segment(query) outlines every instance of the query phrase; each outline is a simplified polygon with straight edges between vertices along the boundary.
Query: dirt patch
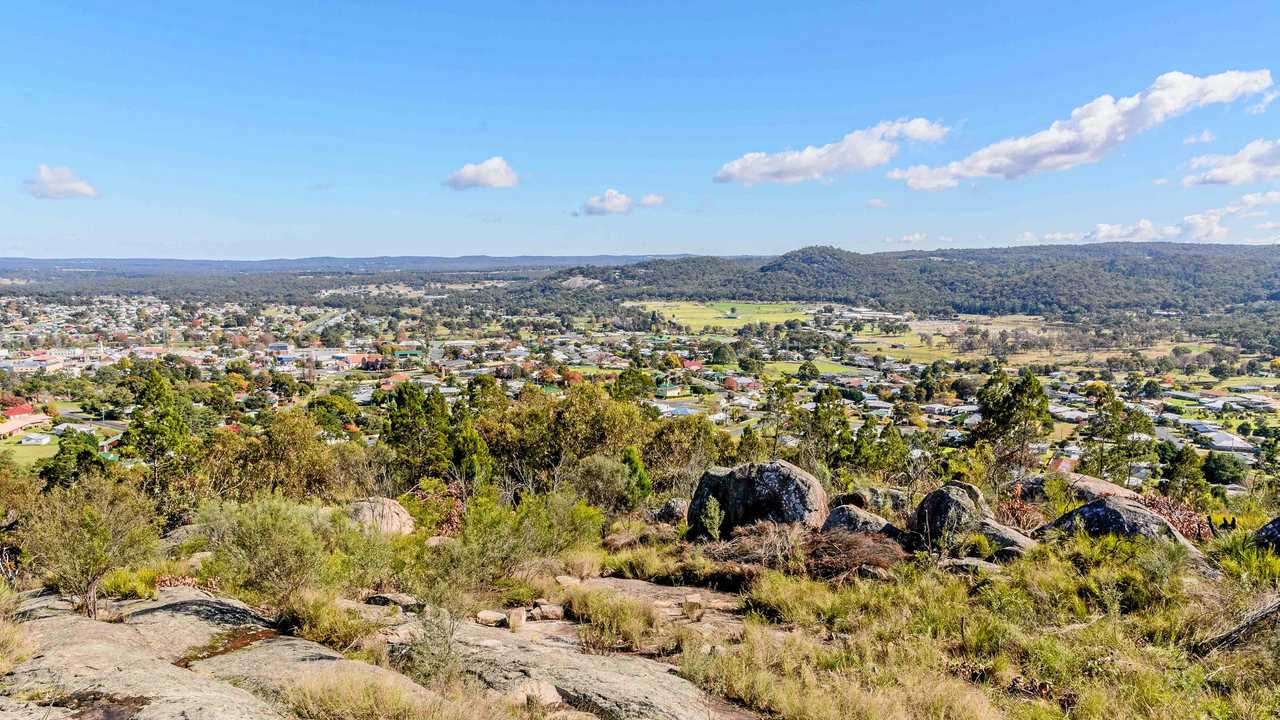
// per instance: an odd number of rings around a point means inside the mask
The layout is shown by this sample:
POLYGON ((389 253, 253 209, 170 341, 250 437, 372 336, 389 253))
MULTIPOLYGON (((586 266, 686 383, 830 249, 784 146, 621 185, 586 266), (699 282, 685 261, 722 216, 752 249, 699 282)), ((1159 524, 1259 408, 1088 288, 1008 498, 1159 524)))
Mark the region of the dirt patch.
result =
POLYGON ((147 698, 139 696, 115 696, 97 691, 80 691, 40 705, 59 707, 76 712, 71 717, 75 720, 128 720, 151 701, 147 698))
POLYGON ((211 638, 208 643, 193 649, 173 663, 178 667, 187 668, 193 663, 237 651, 262 640, 277 636, 279 632, 273 629, 253 626, 240 626, 218 634, 211 638))

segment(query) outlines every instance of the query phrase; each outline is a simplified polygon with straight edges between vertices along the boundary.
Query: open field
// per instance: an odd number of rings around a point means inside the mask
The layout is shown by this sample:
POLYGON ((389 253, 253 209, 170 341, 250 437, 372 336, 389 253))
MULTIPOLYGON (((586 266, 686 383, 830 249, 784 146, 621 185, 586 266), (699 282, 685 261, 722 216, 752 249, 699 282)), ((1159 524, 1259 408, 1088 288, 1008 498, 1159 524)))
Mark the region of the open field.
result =
MULTIPOLYGON (((780 376, 784 374, 795 374, 799 369, 801 362, 784 362, 780 361, 764 363, 766 374, 772 376, 780 376)), ((822 359, 813 360, 820 373, 847 374, 856 374, 859 369, 822 359)))
POLYGON ((757 322, 780 323, 790 320, 807 318, 810 314, 803 305, 791 303, 713 302, 704 303, 694 302, 649 302, 641 304, 644 308, 655 311, 681 324, 687 325, 696 331, 709 327, 735 329, 744 325, 757 322), (736 309, 736 315, 731 313, 736 309))
POLYGON ((56 440, 47 445, 18 445, 19 437, 0 440, 0 453, 11 452, 16 463, 21 466, 26 467, 30 466, 41 460, 51 457, 57 453, 58 445, 56 440))

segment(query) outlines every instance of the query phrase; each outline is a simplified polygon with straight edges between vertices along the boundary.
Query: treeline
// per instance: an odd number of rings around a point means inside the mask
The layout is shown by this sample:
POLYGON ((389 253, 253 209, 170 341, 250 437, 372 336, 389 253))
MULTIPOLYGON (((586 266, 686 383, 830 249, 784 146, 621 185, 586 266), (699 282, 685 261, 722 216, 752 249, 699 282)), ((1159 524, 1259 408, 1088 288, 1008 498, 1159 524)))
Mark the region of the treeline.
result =
POLYGON ((807 247, 766 262, 701 257, 651 262, 616 268, 576 268, 557 272, 540 282, 549 293, 575 275, 600 280, 607 295, 618 298, 653 298, 827 301, 928 313, 1041 314, 1059 317, 1111 310, 1196 312, 1280 298, 1280 251, 1272 247, 1143 243, 1104 244, 860 254, 829 247, 807 247))

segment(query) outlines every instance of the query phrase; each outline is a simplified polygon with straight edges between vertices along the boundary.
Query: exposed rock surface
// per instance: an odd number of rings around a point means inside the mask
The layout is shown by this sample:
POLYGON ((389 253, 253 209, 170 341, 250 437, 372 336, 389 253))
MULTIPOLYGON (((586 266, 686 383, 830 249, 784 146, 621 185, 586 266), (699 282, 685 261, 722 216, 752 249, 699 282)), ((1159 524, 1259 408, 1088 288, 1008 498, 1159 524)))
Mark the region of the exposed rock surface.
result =
POLYGON ((833 496, 830 503, 832 508, 842 505, 853 505, 863 509, 879 513, 886 512, 903 512, 908 509, 909 499, 905 492, 893 488, 867 487, 833 496))
MULTIPOLYGON (((1073 497, 1089 502, 1104 497, 1112 496, 1135 499, 1139 497, 1139 493, 1133 490, 1097 477, 1072 472, 1060 473, 1073 497)), ((1045 499, 1044 487, 1046 476, 1034 476, 1022 482, 1022 496, 1027 499, 1045 499)))
POLYGON ((913 520, 913 529, 922 534, 930 544, 938 544, 978 530, 982 520, 992 518, 992 512, 978 488, 970 484, 961 482, 949 482, 925 496, 917 507, 913 520))
POLYGON ((880 516, 854 505, 842 505, 832 509, 822 527, 822 532, 830 532, 838 530, 860 533, 882 533, 891 537, 896 536, 900 531, 896 527, 880 516))
POLYGON ((3 690, 11 706, 28 697, 49 698, 51 712, 29 717, 132 718, 139 720, 259 720, 286 717, 277 710, 248 691, 173 664, 171 652, 161 655, 136 626, 92 620, 71 613, 49 614, 23 623, 38 651, 6 676, 3 690), (72 709, 74 713, 60 714, 57 708, 72 709))
POLYGON ((1253 536, 1254 540, 1257 545, 1275 550, 1280 550, 1280 517, 1277 517, 1256 530, 1253 536))
POLYGON ((938 566, 942 570, 956 574, 970 575, 995 574, 1001 572, 1000 565, 976 558, 950 558, 940 562, 938 566))
POLYGON ((120 622, 94 621, 74 613, 69 601, 52 594, 28 596, 16 615, 36 645, 36 652, 5 678, 0 717, 163 720, 247 720, 291 717, 273 704, 281 690, 303 680, 365 678, 402 685, 405 691, 438 701, 437 696, 394 671, 345 658, 342 654, 301 638, 280 636, 267 622, 238 601, 213 597, 193 588, 166 588, 155 599, 119 603, 120 622), (50 698, 51 707, 39 707, 40 714, 28 714, 30 697, 50 698))
POLYGON ((671 668, 653 660, 629 655, 592 655, 581 652, 575 645, 576 637, 530 632, 539 626, 562 625, 566 623, 533 623, 516 632, 466 623, 459 627, 455 637, 465 668, 490 688, 506 694, 517 691, 532 681, 551 684, 568 704, 602 718, 617 720, 733 720, 753 717, 708 695, 688 681, 675 675, 671 668))
POLYGON ((989 518, 983 518, 979 524, 978 532, 988 538, 998 549, 1007 551, 1003 556, 1008 557, 1020 556, 1035 547, 1038 543, 1017 529, 1003 525, 989 518))
POLYGON ((717 501, 723 513, 719 536, 728 537, 734 528, 763 520, 784 524, 800 524, 815 528, 820 528, 827 515, 827 496, 819 481, 810 474, 787 462, 779 461, 745 464, 732 469, 710 468, 701 478, 688 508, 689 537, 697 539, 711 536, 704 524, 704 515, 711 498, 717 501))
POLYGON ((675 497, 667 500, 655 511, 653 516, 655 521, 672 525, 677 525, 687 518, 690 504, 688 499, 675 497))
POLYGON ((339 652, 302 638, 282 636, 268 638, 232 652, 219 654, 190 663, 191 670, 269 696, 276 694, 300 682, 317 678, 342 679, 355 678, 392 684, 411 694, 428 701, 439 701, 439 697, 395 671, 346 658, 339 652))
POLYGON ((1194 559, 1202 559, 1201 552, 1164 518, 1136 500, 1115 496, 1106 496, 1093 501, 1071 511, 1036 530, 1035 535, 1040 536, 1055 530, 1069 533, 1082 531, 1092 536, 1114 535, 1132 538, 1139 537, 1155 541, 1176 543, 1185 547, 1194 559))
POLYGON ((969 534, 982 534, 1002 551, 1001 559, 1019 556, 1036 545, 1036 541, 1017 530, 999 523, 979 489, 971 484, 953 481, 931 492, 921 501, 912 519, 913 528, 924 537, 927 543, 933 546, 956 544, 969 534))
POLYGON ((347 509, 351 519, 367 531, 392 535, 407 535, 414 531, 415 523, 409 512, 398 502, 390 498, 370 497, 349 504, 347 509))

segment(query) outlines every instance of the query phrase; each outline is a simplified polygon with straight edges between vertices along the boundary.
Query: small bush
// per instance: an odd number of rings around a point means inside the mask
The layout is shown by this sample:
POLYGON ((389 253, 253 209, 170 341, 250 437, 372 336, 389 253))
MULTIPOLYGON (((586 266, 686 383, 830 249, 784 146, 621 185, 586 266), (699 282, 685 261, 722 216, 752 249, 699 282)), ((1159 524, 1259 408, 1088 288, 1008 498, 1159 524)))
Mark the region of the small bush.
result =
POLYGON ((572 617, 584 624, 580 631, 580 636, 585 649, 594 652, 623 651, 636 651, 655 638, 661 626, 661 616, 651 603, 607 591, 574 589, 569 592, 567 609, 572 617))
POLYGON ((717 498, 711 497, 705 506, 699 519, 712 541, 719 541, 721 538, 722 528, 725 516, 717 498))
POLYGON ((1259 547, 1254 543, 1252 534, 1245 531, 1237 531, 1216 539, 1209 549, 1209 555, 1217 561, 1223 573, 1237 581, 1246 588, 1251 590, 1280 587, 1280 557, 1267 548, 1259 547))
POLYGON ((150 568, 132 569, 120 568, 113 571, 104 577, 101 584, 100 591, 104 596, 121 599, 148 599, 156 597, 157 570, 150 568))
POLYGON ((280 622, 293 630, 296 635, 345 653, 356 649, 366 637, 378 629, 377 623, 366 619, 352 611, 339 607, 333 596, 312 592, 304 592, 293 597, 288 605, 281 610, 280 622))
POLYGON ((97 476, 82 479, 71 487, 56 487, 47 493, 40 512, 35 514, 27 525, 22 540, 23 549, 32 564, 47 575, 52 584, 61 591, 79 597, 87 616, 96 617, 98 595, 102 579, 113 570, 150 559, 156 553, 158 534, 154 523, 155 507, 144 495, 128 483, 97 476))
POLYGON ((326 555, 324 546, 315 531, 315 511, 276 495, 265 495, 246 503, 229 502, 207 506, 201 510, 200 519, 214 555, 201 567, 201 576, 214 578, 222 588, 244 594, 253 602, 264 602, 278 609, 289 608, 299 593, 317 578, 326 555))

